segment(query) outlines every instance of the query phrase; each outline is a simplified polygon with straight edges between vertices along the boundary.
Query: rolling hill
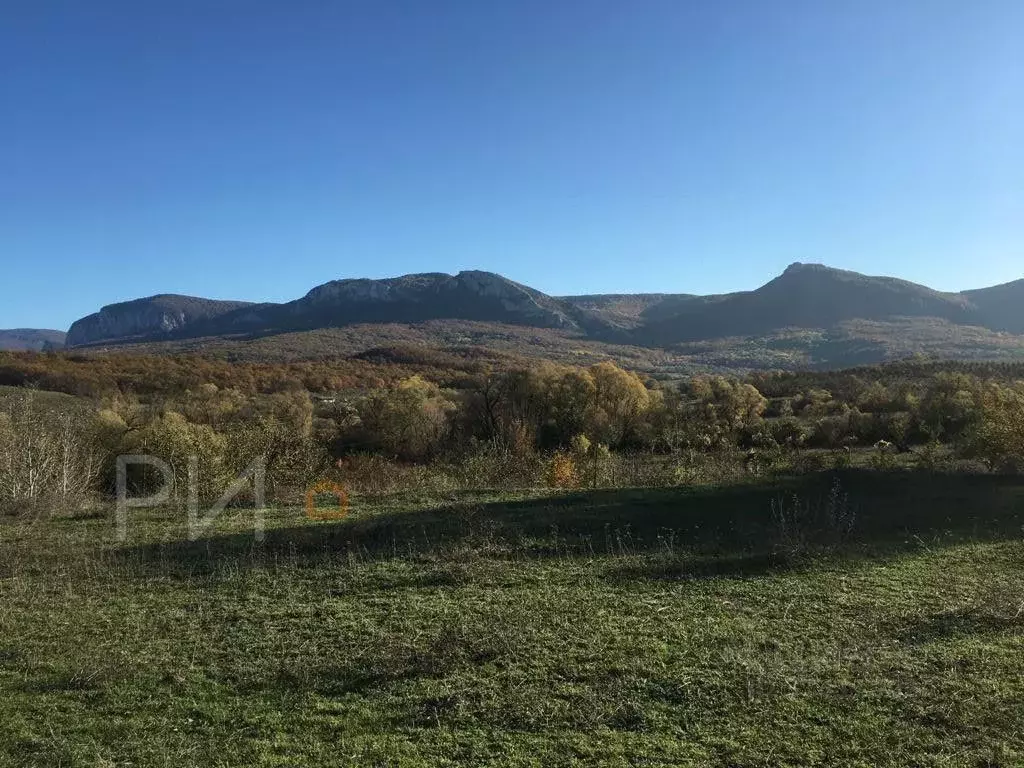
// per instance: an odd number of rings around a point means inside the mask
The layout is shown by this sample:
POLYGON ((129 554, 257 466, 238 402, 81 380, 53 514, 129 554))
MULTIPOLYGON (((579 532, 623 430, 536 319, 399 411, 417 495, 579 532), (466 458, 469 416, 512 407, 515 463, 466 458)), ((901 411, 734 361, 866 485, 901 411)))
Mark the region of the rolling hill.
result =
POLYGON ((20 329, 0 329, 0 350, 29 350, 38 351, 63 348, 65 344, 66 332, 55 330, 18 328, 20 329))
POLYGON ((1017 334, 1024 333, 1024 280, 1017 281, 979 290, 966 291, 961 294, 977 312, 980 325, 991 329, 1005 331, 1017 334))

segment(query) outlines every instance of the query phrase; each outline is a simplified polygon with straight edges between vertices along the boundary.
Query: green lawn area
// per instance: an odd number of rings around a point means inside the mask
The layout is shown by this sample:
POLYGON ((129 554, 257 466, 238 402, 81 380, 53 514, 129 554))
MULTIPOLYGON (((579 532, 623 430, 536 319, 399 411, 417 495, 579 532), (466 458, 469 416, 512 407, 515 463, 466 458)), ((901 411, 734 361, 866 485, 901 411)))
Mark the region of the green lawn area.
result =
POLYGON ((308 522, 297 509, 271 512, 265 542, 254 542, 251 510, 229 510, 206 539, 188 543, 182 513, 136 510, 126 543, 116 543, 112 515, 0 520, 0 765, 7 766, 687 765, 1014 766, 1024 763, 1024 481, 1007 477, 853 472, 722 488, 605 491, 571 495, 471 495, 353 500, 352 514, 342 521, 308 522))

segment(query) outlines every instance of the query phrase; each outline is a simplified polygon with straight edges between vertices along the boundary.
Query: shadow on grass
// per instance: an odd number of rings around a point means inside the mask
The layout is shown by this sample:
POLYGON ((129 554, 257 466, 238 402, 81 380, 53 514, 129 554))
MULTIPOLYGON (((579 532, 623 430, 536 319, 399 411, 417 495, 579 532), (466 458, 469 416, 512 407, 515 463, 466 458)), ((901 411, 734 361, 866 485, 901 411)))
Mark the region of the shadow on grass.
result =
POLYGON ((697 556, 675 556, 667 553, 664 557, 651 557, 631 559, 621 566, 611 568, 605 574, 605 578, 626 583, 640 579, 659 581, 676 581, 699 580, 727 577, 753 578, 801 568, 808 562, 799 556, 779 551, 753 551, 748 553, 708 553, 697 556))
MULTIPOLYGON (((684 552, 697 558, 692 575, 754 574, 793 567, 797 561, 788 554, 801 547, 876 554, 959 542, 1020 538, 1024 521, 1024 481, 1014 477, 852 470, 723 487, 603 490, 508 502, 466 503, 268 530, 264 542, 256 543, 251 532, 140 546, 124 550, 121 556, 169 574, 199 574, 225 566, 246 567, 275 562, 296 565, 348 558, 362 560, 402 558, 455 561, 476 556, 503 558, 582 557, 607 554, 624 556, 684 552)), ((646 572, 639 568, 631 577, 679 578, 685 575, 655 560, 646 572)))
POLYGON ((902 641, 917 644, 981 636, 1006 635, 1024 633, 1024 614, 1002 615, 978 609, 967 609, 932 614, 916 621, 901 632, 899 636, 902 641))

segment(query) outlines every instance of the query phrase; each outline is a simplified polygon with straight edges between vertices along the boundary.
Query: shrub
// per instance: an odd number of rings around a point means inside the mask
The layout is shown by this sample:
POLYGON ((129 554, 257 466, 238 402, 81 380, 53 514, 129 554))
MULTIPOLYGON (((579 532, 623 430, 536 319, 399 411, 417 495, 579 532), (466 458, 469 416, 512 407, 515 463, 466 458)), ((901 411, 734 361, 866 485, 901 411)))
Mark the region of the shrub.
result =
POLYGON ((253 461, 260 459, 264 461, 266 490, 269 498, 281 501, 294 501, 304 493, 307 488, 321 478, 330 465, 325 443, 314 436, 297 431, 291 425, 272 419, 260 419, 255 423, 238 426, 226 433, 226 454, 223 466, 231 477, 236 477, 250 467, 253 461))
POLYGON ((336 476, 346 491, 371 495, 378 495, 414 491, 424 493, 446 493, 458 489, 460 485, 457 477, 452 474, 447 466, 439 463, 428 465, 406 463, 375 454, 353 454, 337 461, 336 476))
POLYGON ((591 488, 596 488, 609 482, 608 472, 612 457, 609 447, 600 443, 593 443, 584 435, 580 434, 575 436, 571 442, 571 456, 577 468, 583 484, 591 488))
POLYGON ((957 440, 977 424, 982 410, 979 406, 981 391, 980 383, 975 377, 961 373, 941 372, 934 377, 919 405, 919 417, 923 428, 932 439, 957 440))
POLYGON ((565 489, 579 487, 579 477, 575 461, 570 454, 563 452, 556 452, 549 461, 545 475, 545 481, 548 487, 565 489))
POLYGON ((872 468, 877 470, 884 471, 894 469, 896 465, 896 447, 891 443, 884 440, 879 440, 875 445, 872 450, 869 461, 872 468))
POLYGON ((969 457, 981 459, 991 470, 1007 472, 1024 472, 1024 386, 1008 387, 993 385, 983 393, 980 420, 969 435, 963 452, 969 457))
POLYGON ((852 464, 852 458, 851 451, 849 447, 833 449, 830 453, 831 463, 833 469, 838 470, 848 469, 852 464))
POLYGON ((44 408, 34 393, 29 392, 18 396, 5 403, 7 410, 0 412, 0 509, 9 512, 20 512, 46 508, 50 503, 65 506, 84 502, 95 491, 103 462, 102 449, 96 438, 94 418, 89 414, 68 408, 44 408))
POLYGON ((946 450, 938 441, 932 441, 921 448, 915 455, 915 463, 918 468, 928 471, 938 471, 949 467, 949 457, 946 450))
POLYGON ((790 454, 789 458, 792 469, 795 473, 802 474, 811 474, 823 471, 827 468, 826 456, 820 452, 802 451, 797 451, 790 454))
POLYGON ((825 417, 817 420, 814 426, 814 430, 808 442, 813 446, 828 448, 835 448, 843 446, 852 435, 850 428, 850 418, 846 415, 825 417))
POLYGON ((787 417, 766 422, 767 431, 771 438, 777 445, 794 449, 804 447, 810 435, 810 429, 807 424, 794 417, 787 417))
MULTIPOLYGON (((209 426, 193 424, 181 414, 174 411, 168 411, 137 432, 126 434, 118 452, 151 455, 165 461, 171 468, 171 498, 179 503, 187 499, 191 460, 196 460, 196 476, 198 497, 203 500, 217 499, 229 485, 229 472, 225 464, 227 439, 209 426)), ((134 493, 153 493, 163 485, 163 479, 153 468, 146 465, 128 465, 128 485, 134 493)))
POLYGON ((775 548, 789 556, 797 557, 805 555, 812 545, 835 545, 846 541, 852 534, 856 523, 857 513, 839 479, 835 477, 827 495, 823 499, 807 500, 794 493, 787 497, 780 497, 772 500, 771 505, 772 536, 775 548))
POLYGON ((460 486, 469 489, 501 488, 505 489, 535 487, 541 484, 546 468, 545 461, 535 452, 516 452, 495 441, 489 441, 474 446, 462 456, 457 458, 452 468, 453 475, 457 478, 460 486))

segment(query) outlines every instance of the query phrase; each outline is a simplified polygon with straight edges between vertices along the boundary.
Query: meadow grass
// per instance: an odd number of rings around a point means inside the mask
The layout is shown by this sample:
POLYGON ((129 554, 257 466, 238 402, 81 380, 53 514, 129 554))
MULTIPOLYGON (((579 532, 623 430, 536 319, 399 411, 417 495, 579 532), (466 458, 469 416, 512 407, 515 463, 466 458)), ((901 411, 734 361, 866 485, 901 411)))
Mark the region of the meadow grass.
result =
POLYGON ((170 510, 133 510, 127 542, 117 542, 108 512, 0 519, 0 766, 674 765, 717 766, 1012 766, 1024 763, 1024 483, 1014 478, 853 471, 719 488, 613 490, 557 495, 540 492, 355 498, 348 518, 314 523, 292 508, 269 512, 265 541, 254 541, 251 510, 228 510, 204 539, 188 542, 183 514, 170 510))

